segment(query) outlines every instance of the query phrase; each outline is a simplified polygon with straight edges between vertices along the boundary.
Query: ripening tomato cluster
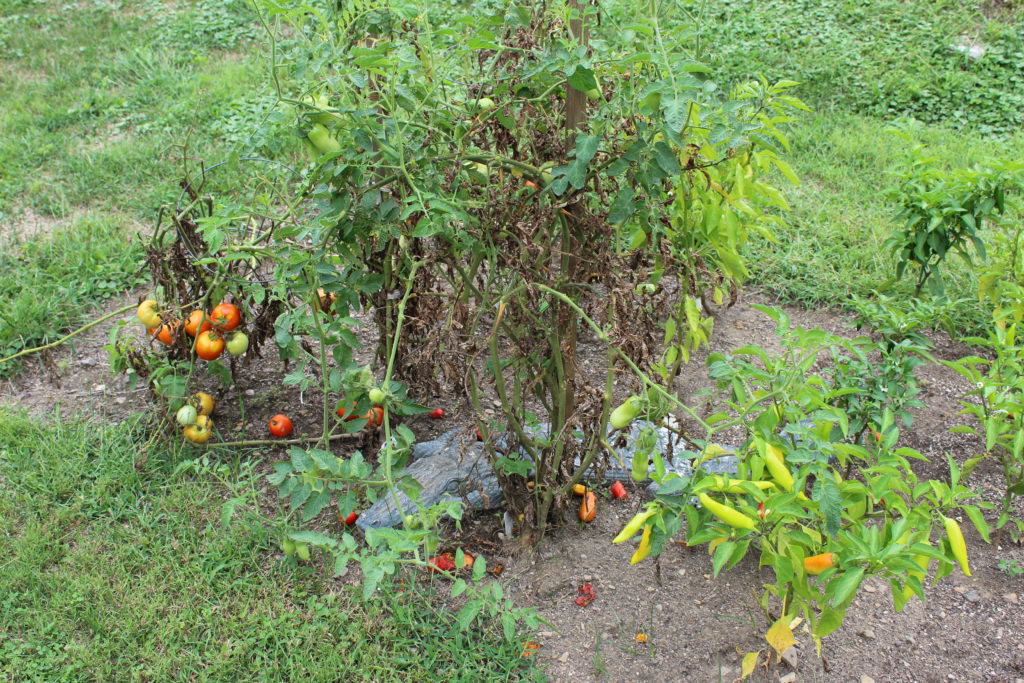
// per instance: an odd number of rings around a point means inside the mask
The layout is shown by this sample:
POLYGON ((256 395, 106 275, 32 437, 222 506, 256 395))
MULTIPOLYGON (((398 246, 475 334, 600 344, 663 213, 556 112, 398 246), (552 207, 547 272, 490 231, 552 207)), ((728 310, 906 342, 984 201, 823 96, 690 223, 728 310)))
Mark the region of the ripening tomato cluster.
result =
POLYGON ((211 416, 216 406, 216 401, 211 395, 204 392, 197 392, 190 397, 186 404, 179 408, 176 414, 176 420, 183 428, 183 436, 194 444, 205 444, 211 437, 214 426, 211 416))
POLYGON ((156 337, 159 341, 168 346, 172 344, 182 328, 187 335, 195 339, 193 347, 197 356, 203 360, 212 361, 220 357, 226 349, 230 355, 237 356, 245 353, 249 345, 249 339, 245 333, 236 329, 242 322, 240 309, 234 304, 229 302, 221 302, 209 313, 200 309, 192 311, 185 320, 171 318, 166 320, 161 315, 156 301, 149 299, 140 304, 137 310, 137 316, 146 327, 150 335, 156 337))

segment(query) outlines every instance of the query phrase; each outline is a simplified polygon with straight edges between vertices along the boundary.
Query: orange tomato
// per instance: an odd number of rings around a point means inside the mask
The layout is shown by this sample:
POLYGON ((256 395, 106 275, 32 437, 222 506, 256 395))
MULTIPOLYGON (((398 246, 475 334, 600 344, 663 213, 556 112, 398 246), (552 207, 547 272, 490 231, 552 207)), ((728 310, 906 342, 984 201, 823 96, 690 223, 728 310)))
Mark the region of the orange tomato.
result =
POLYGON ((156 327, 148 329, 150 335, 154 336, 165 345, 170 346, 173 342, 178 329, 181 325, 181 321, 171 321, 156 327))
POLYGON ((210 330, 199 334, 196 340, 195 347, 196 354, 201 358, 208 361, 216 360, 222 353, 225 347, 225 342, 223 338, 214 331, 210 330))
POLYGON ((805 571, 811 575, 817 575, 827 570, 836 566, 836 558, 834 553, 825 553, 805 558, 804 563, 805 571))
POLYGON ((590 522, 595 518, 596 510, 596 493, 589 491, 584 495, 578 511, 578 516, 581 521, 586 522, 590 522))
POLYGON ((226 331, 230 331, 236 328, 241 322, 241 313, 237 306, 231 303, 226 302, 222 302, 215 307, 211 313, 210 317, 213 323, 213 326, 220 330, 226 331))
POLYGON ((188 335, 193 337, 212 328, 210 320, 204 311, 196 309, 190 314, 185 325, 185 330, 188 335))
MULTIPOLYGON (((366 419, 368 427, 374 428, 382 425, 384 418, 384 412, 382 407, 378 405, 374 405, 369 412, 362 415, 356 415, 353 413, 347 413, 344 408, 340 408, 336 411, 338 416, 342 418, 346 421, 350 421, 358 419, 366 419)), ((353 409, 357 405, 353 402, 353 409)))

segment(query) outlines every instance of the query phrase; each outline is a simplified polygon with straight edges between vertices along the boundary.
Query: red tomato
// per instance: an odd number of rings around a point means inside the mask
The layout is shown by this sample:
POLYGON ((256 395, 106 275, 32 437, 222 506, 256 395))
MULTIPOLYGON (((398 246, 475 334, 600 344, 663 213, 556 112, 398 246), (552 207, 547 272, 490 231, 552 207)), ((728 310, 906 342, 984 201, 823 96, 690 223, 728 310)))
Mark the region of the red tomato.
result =
POLYGON ((231 331, 241 323, 241 313, 237 306, 231 303, 226 302, 222 302, 215 307, 211 313, 210 317, 213 322, 214 327, 224 331, 231 331))
POLYGON ((615 498, 620 499, 626 498, 628 495, 624 486, 620 481, 617 481, 610 487, 610 491, 615 498))
POLYGON ((196 338, 195 349, 197 356, 205 360, 210 361, 216 360, 222 353, 225 347, 225 340, 212 329, 202 333, 196 338))
POLYGON ((445 411, 440 408, 436 408, 429 413, 429 417, 433 419, 442 419, 445 415, 445 411))
POLYGON ((281 438, 286 437, 292 433, 292 420, 283 414, 279 414, 272 417, 268 425, 270 433, 274 436, 281 438))
POLYGON ((585 583, 578 587, 578 595, 575 601, 578 606, 584 607, 590 604, 596 597, 596 593, 591 583, 585 583))
POLYGON ((433 557, 428 560, 429 570, 435 573, 446 572, 455 570, 454 556, 450 553, 445 553, 441 555, 433 557))
POLYGON ((354 525, 358 518, 358 514, 354 511, 346 517, 342 518, 342 516, 338 514, 339 521, 343 521, 348 526, 354 525))

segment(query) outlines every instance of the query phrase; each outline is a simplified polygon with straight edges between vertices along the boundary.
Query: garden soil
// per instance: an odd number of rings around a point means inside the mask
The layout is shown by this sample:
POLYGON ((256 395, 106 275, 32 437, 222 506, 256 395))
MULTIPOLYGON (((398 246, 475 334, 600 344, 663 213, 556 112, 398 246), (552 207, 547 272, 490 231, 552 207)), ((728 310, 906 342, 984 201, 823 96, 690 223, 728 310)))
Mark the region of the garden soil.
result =
MULTIPOLYGON (((707 550, 671 543, 657 560, 630 566, 631 544, 611 545, 610 540, 647 499, 643 487, 625 481, 630 496, 614 501, 601 486, 596 521, 583 526, 574 519, 552 529, 538 548, 523 550, 516 541, 499 539, 501 512, 480 513, 471 518, 462 529, 463 545, 506 567, 500 579, 519 606, 534 607, 548 623, 540 629, 536 659, 553 681, 731 681, 739 678, 742 655, 769 648, 762 635, 769 624, 756 603, 772 573, 752 556, 714 579, 707 550), (592 584, 597 597, 586 607, 576 606, 577 591, 584 582, 592 584)), ((819 657, 803 624, 796 629, 798 644, 782 662, 762 657, 750 681, 922 681, 974 681, 1024 683, 1024 577, 1006 568, 1024 567, 1024 548, 999 534, 985 544, 968 521, 963 519, 973 577, 956 573, 928 591, 926 604, 914 598, 900 614, 893 610, 888 584, 868 580, 848 611, 842 628, 826 639, 819 657)), ((42 359, 30 359, 21 374, 0 381, 0 405, 16 406, 41 419, 64 419, 76 415, 117 420, 150 408, 147 391, 110 374, 104 350, 111 324, 103 324, 42 359)), ((285 371, 269 349, 264 358, 243 359, 236 369, 236 385, 228 389, 198 386, 218 396, 217 425, 223 439, 265 438, 267 419, 286 405, 299 433, 319 433, 322 411, 317 394, 303 394, 280 383, 285 371)), ((919 478, 948 478, 947 453, 960 463, 982 449, 975 437, 948 432, 961 421, 958 401, 970 388, 961 376, 941 365, 925 365, 917 369, 927 407, 916 410, 913 426, 901 433, 901 445, 912 446, 930 459, 913 464, 919 478)), ((769 303, 755 296, 718 315, 711 351, 727 351, 750 343, 777 349, 774 323, 749 303, 769 303)), ((414 419, 408 423, 421 439, 428 439, 455 426, 473 427, 469 411, 440 397, 416 397, 449 413, 444 420, 414 419)), ((831 312, 784 307, 797 325, 854 337, 847 317, 831 312)), ((1002 479, 994 465, 982 463, 968 482, 993 504, 999 499, 1002 479)), ((709 384, 701 356, 685 367, 678 386, 682 397, 695 406, 695 392, 709 384)), ((936 358, 950 361, 972 352, 941 334, 933 334, 936 358)), ((262 452, 265 467, 284 456, 281 448, 269 444, 262 452)), ((369 451, 373 443, 337 443, 339 452, 359 446, 369 451)), ((130 300, 111 302, 110 311, 140 298, 136 292, 130 300)), ((268 489, 265 503, 271 512, 277 498, 268 489)))

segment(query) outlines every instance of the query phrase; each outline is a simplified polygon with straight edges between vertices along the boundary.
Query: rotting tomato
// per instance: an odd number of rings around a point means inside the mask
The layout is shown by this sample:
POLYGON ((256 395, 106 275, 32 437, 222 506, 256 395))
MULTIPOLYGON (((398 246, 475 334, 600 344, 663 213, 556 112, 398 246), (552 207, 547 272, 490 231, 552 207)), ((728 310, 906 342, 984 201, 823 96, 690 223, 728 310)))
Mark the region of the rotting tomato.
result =
POLYGON ((272 417, 268 424, 269 431, 274 436, 280 438, 286 437, 292 433, 293 425, 291 419, 281 413, 272 417))
POLYGON ((185 437, 194 444, 202 444, 209 440, 212 434, 213 422, 205 415, 198 415, 194 424, 185 427, 183 431, 185 437))
POLYGON ((215 409, 216 405, 216 401, 210 394, 203 392, 197 392, 190 398, 190 404, 197 408, 199 415, 210 416, 215 409))
POLYGON ((221 336, 212 330, 209 330, 198 335, 195 344, 195 353, 201 358, 208 361, 216 360, 223 353, 225 346, 225 341, 221 336))
POLYGON ((197 309, 190 314, 185 325, 185 330, 188 335, 193 337, 212 328, 210 320, 205 311, 197 309))
POLYGON ((450 553, 445 553, 440 555, 433 557, 428 560, 428 569, 434 573, 448 572, 456 570, 454 556, 450 553))
POLYGON ((181 321, 170 321, 148 330, 150 334, 154 336, 165 345, 169 346, 173 344, 177 332, 181 324, 181 321))
POLYGON ((236 305, 228 302, 222 302, 215 307, 211 313, 210 317, 213 323, 213 326, 220 330, 226 331, 230 331, 236 328, 241 322, 241 313, 236 305))
POLYGON ((596 593, 591 583, 584 583, 578 587, 578 594, 575 600, 577 606, 584 607, 590 604, 596 597, 596 593))

